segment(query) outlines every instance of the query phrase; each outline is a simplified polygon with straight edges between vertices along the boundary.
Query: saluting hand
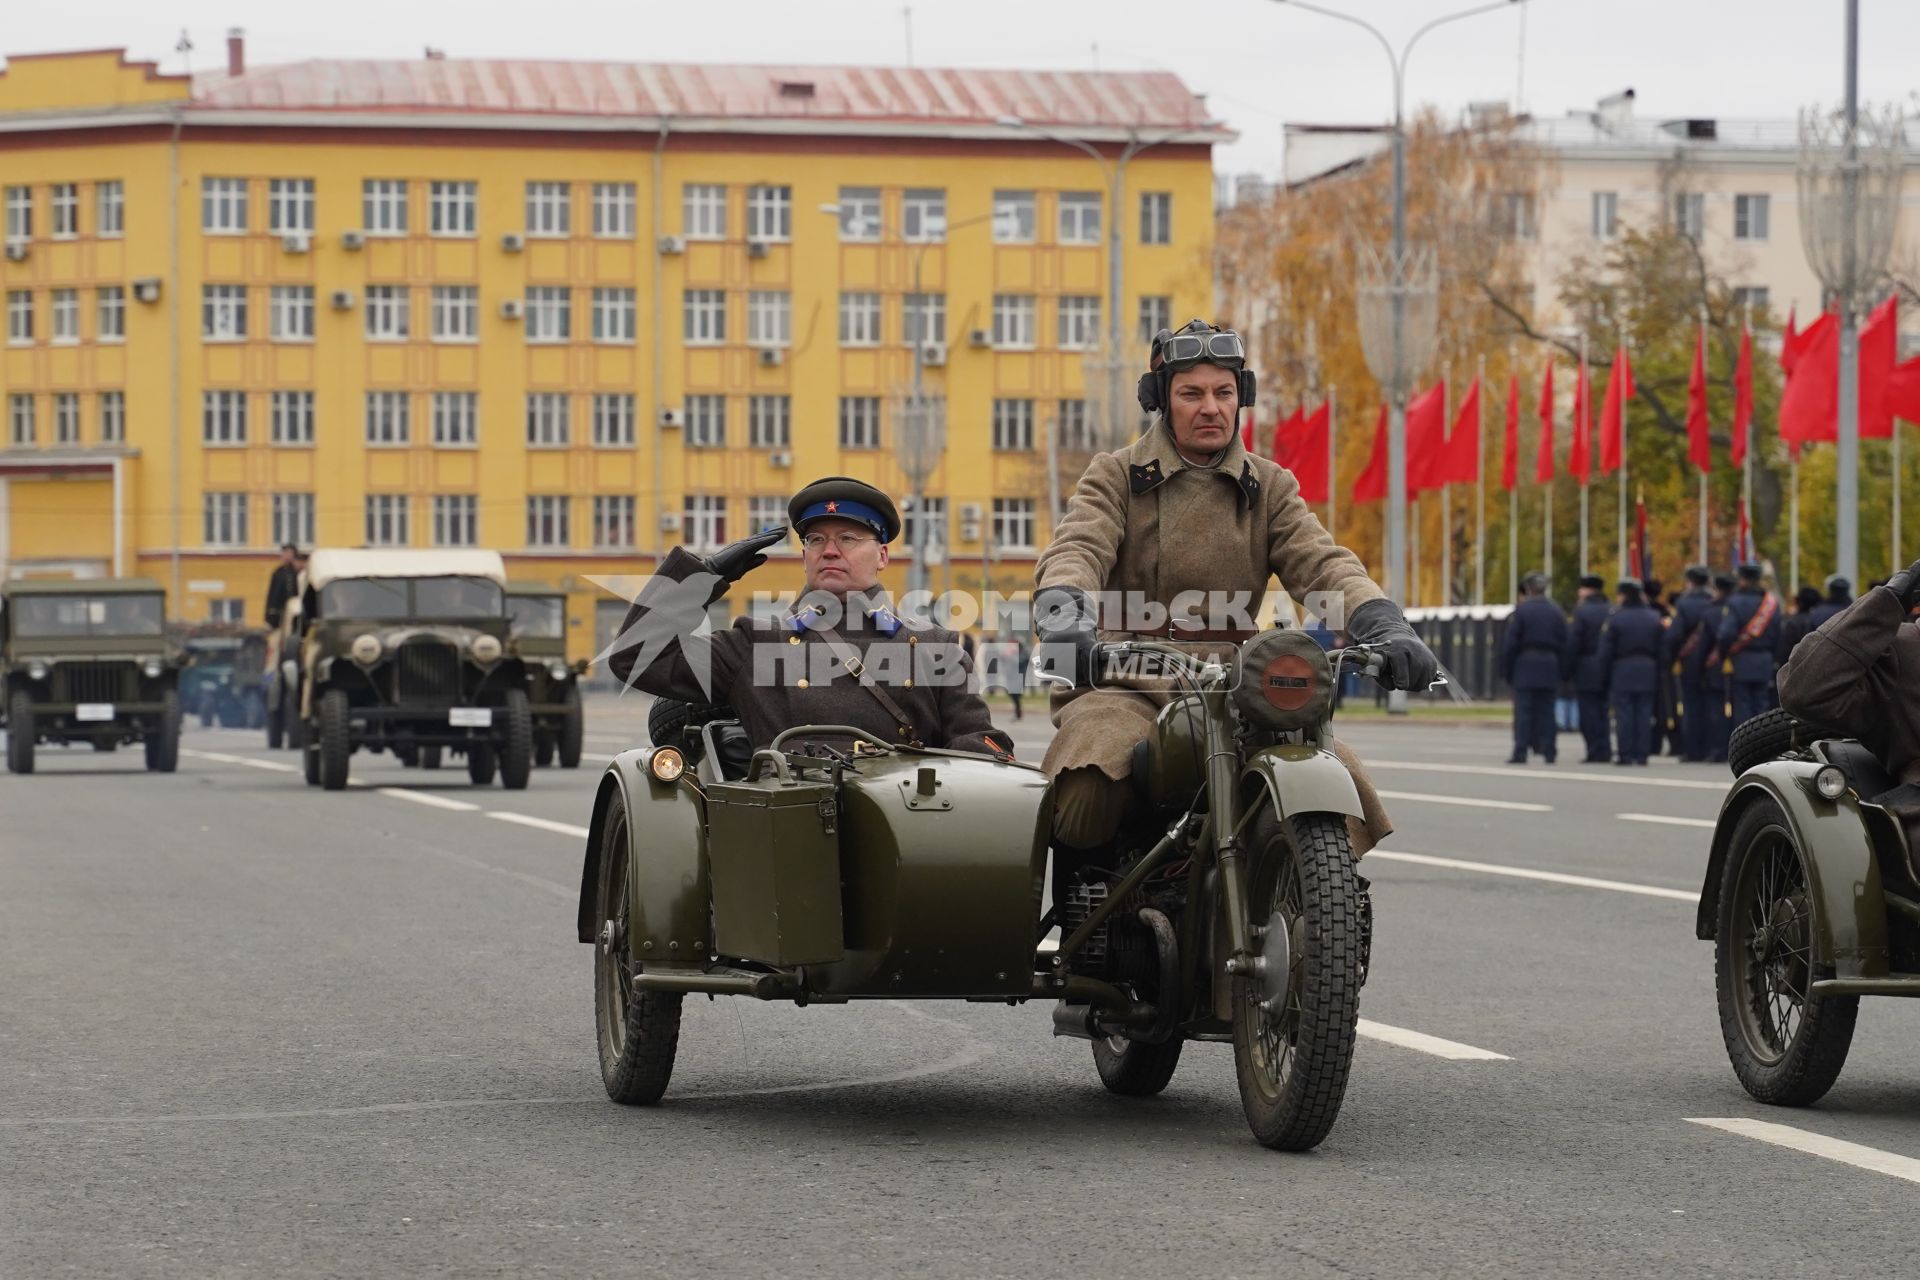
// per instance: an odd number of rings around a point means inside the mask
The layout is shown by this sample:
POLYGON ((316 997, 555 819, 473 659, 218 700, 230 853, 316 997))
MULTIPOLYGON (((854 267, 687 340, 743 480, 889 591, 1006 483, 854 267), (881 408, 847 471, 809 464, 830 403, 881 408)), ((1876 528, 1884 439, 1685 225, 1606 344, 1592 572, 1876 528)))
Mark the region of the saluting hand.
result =
POLYGON ((788 531, 786 526, 777 526, 735 542, 708 556, 704 562, 709 571, 728 583, 736 582, 748 573, 767 561, 766 549, 786 539, 788 531))
POLYGON ((1893 575, 1884 585, 1900 599, 1903 607, 1910 612, 1920 603, 1920 560, 1916 560, 1913 564, 1893 575))

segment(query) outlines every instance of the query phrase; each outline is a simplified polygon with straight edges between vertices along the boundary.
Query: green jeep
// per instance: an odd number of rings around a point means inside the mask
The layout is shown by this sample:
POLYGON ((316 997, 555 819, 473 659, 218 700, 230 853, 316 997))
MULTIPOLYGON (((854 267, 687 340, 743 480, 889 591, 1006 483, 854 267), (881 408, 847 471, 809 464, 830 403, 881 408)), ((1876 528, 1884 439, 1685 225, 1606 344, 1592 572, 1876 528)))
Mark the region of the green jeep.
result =
POLYGON ((586 660, 566 661, 566 596, 557 589, 543 584, 517 583, 507 586, 511 645, 526 665, 534 733, 535 762, 542 767, 552 764, 557 756, 561 767, 578 768, 583 749, 583 713, 579 680, 591 665, 586 660))
POLYGON ((212 624, 188 630, 180 644, 192 663, 181 674, 180 691, 186 713, 199 716, 203 727, 260 728, 265 724, 266 709, 264 683, 267 648, 267 634, 255 628, 237 628, 229 624, 212 624))
POLYGON ((148 770, 171 773, 177 768, 182 705, 177 686, 181 660, 170 649, 165 630, 165 593, 158 583, 144 579, 96 579, 92 580, 20 580, 0 583, 0 672, 6 690, 0 718, 7 728, 7 765, 14 774, 33 772, 36 743, 91 743, 97 751, 110 751, 123 743, 144 743, 148 770))
POLYGON ((497 772, 507 789, 525 788, 531 772, 533 732, 524 662, 508 649, 504 564, 498 552, 478 550, 322 550, 311 554, 298 619, 306 781, 333 791, 346 787, 351 752, 392 750, 398 760, 437 761, 443 749, 464 752, 471 781, 487 785, 497 772))

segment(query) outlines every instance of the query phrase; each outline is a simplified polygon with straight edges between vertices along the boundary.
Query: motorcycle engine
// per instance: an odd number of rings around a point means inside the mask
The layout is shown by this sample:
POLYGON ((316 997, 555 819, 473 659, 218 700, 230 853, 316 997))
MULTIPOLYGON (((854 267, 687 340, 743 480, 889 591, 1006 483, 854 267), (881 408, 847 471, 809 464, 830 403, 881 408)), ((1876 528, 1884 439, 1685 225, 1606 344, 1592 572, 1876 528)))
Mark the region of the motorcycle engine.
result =
MULTIPOLYGON (((1069 971, 1121 985, 1131 984, 1142 995, 1157 989, 1159 978, 1159 960, 1151 930, 1137 918, 1137 909, 1148 904, 1146 896, 1137 892, 1090 934, 1085 944, 1068 963, 1069 971)), ((1098 882, 1071 884, 1061 905, 1061 932, 1063 940, 1077 930, 1109 897, 1109 884, 1098 882)))

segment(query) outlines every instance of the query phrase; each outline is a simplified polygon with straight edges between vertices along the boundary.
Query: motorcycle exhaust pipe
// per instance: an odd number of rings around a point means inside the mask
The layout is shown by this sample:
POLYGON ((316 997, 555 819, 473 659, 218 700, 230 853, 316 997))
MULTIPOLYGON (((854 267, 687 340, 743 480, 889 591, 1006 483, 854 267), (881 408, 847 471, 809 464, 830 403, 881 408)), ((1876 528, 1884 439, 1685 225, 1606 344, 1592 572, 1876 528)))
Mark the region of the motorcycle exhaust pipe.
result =
POLYGON ((1105 1038, 1105 1033, 1098 1029, 1095 1021, 1094 1008, 1091 1004, 1071 1004, 1061 1001, 1056 1004, 1052 1014, 1053 1035, 1057 1037, 1072 1037, 1091 1041, 1105 1038))

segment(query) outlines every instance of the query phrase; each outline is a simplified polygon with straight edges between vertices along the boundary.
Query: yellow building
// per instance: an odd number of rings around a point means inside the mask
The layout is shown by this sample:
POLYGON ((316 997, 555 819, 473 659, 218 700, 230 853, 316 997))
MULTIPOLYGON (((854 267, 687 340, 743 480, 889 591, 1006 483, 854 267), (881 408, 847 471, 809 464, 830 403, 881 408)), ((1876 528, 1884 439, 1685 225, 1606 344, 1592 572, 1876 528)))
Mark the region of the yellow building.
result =
MULTIPOLYGON (((1047 440, 1055 432, 1069 458, 1103 428, 1109 385, 1131 390, 1143 330, 1210 311, 1213 145, 1232 137, 1172 75, 461 61, 314 62, 248 69, 237 33, 224 72, 172 77, 113 50, 13 57, 0 75, 0 211, 4 211, 0 574, 142 572, 169 584, 176 616, 258 618, 277 544, 485 545, 505 551, 515 577, 559 582, 573 595, 574 651, 586 655, 620 609, 586 579, 644 572, 673 544, 712 545, 783 518, 785 494, 821 474, 855 475, 905 498, 900 419, 915 376, 946 418, 946 446, 928 476, 929 585, 1022 587, 1049 531, 1047 440), (1096 367, 1117 317, 1123 356, 1111 379, 1096 367), (1110 239, 1121 242, 1120 281, 1109 276, 1110 239)), ((797 553, 755 574, 754 587, 797 587, 797 553)), ((906 586, 904 540, 888 585, 906 586)))

